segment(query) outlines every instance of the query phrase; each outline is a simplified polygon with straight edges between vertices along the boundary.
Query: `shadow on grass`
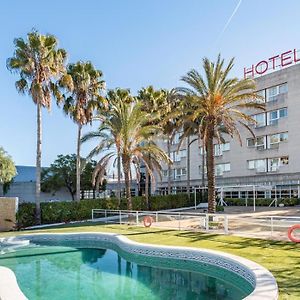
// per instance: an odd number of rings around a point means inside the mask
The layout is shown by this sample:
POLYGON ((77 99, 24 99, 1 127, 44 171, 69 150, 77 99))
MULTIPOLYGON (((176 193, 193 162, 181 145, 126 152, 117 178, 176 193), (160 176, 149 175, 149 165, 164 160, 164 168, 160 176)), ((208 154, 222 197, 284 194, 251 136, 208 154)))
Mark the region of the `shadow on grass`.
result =
POLYGON ((280 241, 249 238, 240 237, 228 235, 213 234, 209 234, 196 232, 188 232, 187 231, 176 234, 176 236, 186 238, 192 242, 201 241, 211 241, 228 245, 233 245, 231 246, 235 249, 241 248, 240 249, 251 247, 268 248, 273 247, 277 248, 281 250, 292 250, 299 252, 300 248, 300 245, 295 243, 280 241))

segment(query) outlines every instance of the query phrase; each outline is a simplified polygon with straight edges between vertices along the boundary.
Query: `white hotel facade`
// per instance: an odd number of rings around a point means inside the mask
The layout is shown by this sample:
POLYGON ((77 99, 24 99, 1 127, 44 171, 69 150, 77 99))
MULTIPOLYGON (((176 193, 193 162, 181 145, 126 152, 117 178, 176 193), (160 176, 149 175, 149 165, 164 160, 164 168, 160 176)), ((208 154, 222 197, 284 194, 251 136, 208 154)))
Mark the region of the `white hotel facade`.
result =
MULTIPOLYGON (((258 73, 267 73, 255 79, 258 93, 263 96, 266 106, 266 112, 251 112, 257 123, 253 128, 256 139, 247 131, 242 129, 242 147, 237 139, 224 136, 227 143, 219 145, 215 144, 216 182, 217 186, 226 187, 224 197, 245 197, 253 190, 248 186, 256 186, 256 197, 300 197, 299 187, 300 173, 300 63, 292 65, 270 73, 261 71, 257 68, 258 73)), ((171 177, 172 192, 185 192, 187 185, 187 146, 185 141, 177 154, 179 134, 177 134, 172 144, 171 157, 173 161, 171 177)), ((202 149, 195 140, 190 147, 190 183, 191 189, 202 187, 202 149)), ((164 166, 162 180, 157 182, 156 189, 161 193, 166 193, 168 184, 168 175, 167 166, 164 166)), ((165 141, 159 140, 160 146, 167 150, 165 141)), ((283 62, 288 62, 285 56, 283 62)), ((191 141, 197 137, 190 137, 191 141)))

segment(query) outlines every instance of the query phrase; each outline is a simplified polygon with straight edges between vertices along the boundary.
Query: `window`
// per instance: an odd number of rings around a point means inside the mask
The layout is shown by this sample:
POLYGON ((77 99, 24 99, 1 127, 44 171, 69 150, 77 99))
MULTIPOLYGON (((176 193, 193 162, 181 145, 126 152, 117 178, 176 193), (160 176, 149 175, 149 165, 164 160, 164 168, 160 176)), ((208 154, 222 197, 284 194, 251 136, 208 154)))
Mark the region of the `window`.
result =
POLYGON ((256 100, 258 103, 265 103, 265 90, 259 90, 261 91, 257 91, 256 94, 261 97, 263 97, 256 100))
POLYGON ((261 137, 251 138, 247 139, 247 147, 256 147, 258 151, 259 150, 264 150, 266 149, 265 136, 259 136, 261 137))
POLYGON ((224 172, 229 172, 230 170, 230 163, 225 163, 223 164, 216 164, 215 168, 215 172, 216 176, 220 176, 223 175, 224 172))
POLYGON ((257 171, 258 172, 266 172, 267 170, 267 168, 266 159, 260 159, 256 160, 249 160, 248 163, 248 169, 253 170, 253 169, 257 171))
POLYGON ((177 179, 184 175, 186 175, 186 168, 178 168, 176 169, 175 170, 175 179, 177 179))
POLYGON ((286 132, 282 133, 281 133, 270 135, 266 138, 268 138, 268 148, 270 149, 274 149, 279 147, 279 143, 282 142, 284 142, 288 140, 288 133, 286 132))
POLYGON ((215 156, 220 156, 222 155, 224 151, 229 151, 230 149, 230 143, 228 142, 221 144, 215 144, 214 147, 214 152, 215 156))
POLYGON ((254 115, 253 118, 256 122, 255 126, 256 128, 266 126, 266 118, 265 113, 261 113, 261 114, 254 115))
POLYGON ((174 162, 180 162, 182 158, 186 157, 186 149, 181 150, 179 152, 175 151, 174 151, 170 153, 170 157, 173 161, 174 162))
POLYGON ((281 166, 288 165, 289 163, 289 157, 287 156, 282 156, 284 157, 270 158, 268 160, 268 171, 270 172, 274 172, 278 171, 281 166))
POLYGON ((278 100, 278 95, 283 94, 288 92, 288 90, 287 83, 285 83, 283 84, 269 88, 265 91, 267 91, 267 102, 275 101, 278 100))
POLYGON ((256 143, 255 138, 248 138, 247 141, 247 147, 254 147, 256 143))
POLYGON ((175 134, 172 140, 172 144, 175 145, 173 144, 178 144, 180 140, 181 132, 180 134, 179 132, 175 134))
POLYGON ((263 136, 259 137, 257 137, 256 140, 256 146, 257 150, 264 150, 266 148, 265 145, 265 137, 263 136))
POLYGON ((271 111, 267 113, 268 117, 268 125, 275 125, 277 124, 279 119, 287 116, 287 108, 283 108, 273 111, 271 111))

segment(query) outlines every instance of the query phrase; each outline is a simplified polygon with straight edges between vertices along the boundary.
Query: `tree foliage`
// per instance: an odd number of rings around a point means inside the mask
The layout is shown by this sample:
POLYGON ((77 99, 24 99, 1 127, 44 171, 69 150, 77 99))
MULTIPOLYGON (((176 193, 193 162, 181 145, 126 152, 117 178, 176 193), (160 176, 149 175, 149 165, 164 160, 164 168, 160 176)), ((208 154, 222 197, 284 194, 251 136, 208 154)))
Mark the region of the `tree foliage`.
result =
MULTIPOLYGON (((255 125, 255 120, 248 114, 253 110, 264 110, 264 105, 259 101, 260 97, 255 92, 256 87, 253 79, 246 79, 230 78, 229 74, 234 65, 234 59, 231 59, 227 66, 219 55, 216 62, 212 62, 207 58, 203 58, 203 63, 204 77, 194 68, 181 78, 189 86, 186 88, 179 88, 178 90, 182 95, 185 103, 188 103, 185 108, 185 121, 191 122, 197 127, 197 131, 204 144, 207 155, 206 155, 208 190, 208 209, 210 213, 214 213, 216 205, 215 198, 215 172, 214 149, 214 143, 223 143, 222 133, 226 133, 230 138, 237 137, 241 144, 242 141, 240 133, 241 127, 249 131, 254 135, 250 125, 255 125)), ((182 138, 189 134, 187 130, 182 138)), ((192 125, 190 129, 196 129, 192 125)))
MULTIPOLYGON (((56 192, 62 188, 66 188, 69 192, 73 200, 76 193, 76 157, 75 153, 70 155, 58 155, 57 159, 51 164, 49 168, 44 168, 42 172, 42 179, 41 183, 43 192, 56 192)), ((85 190, 94 190, 94 186, 92 184, 92 175, 96 165, 96 161, 92 161, 88 162, 84 159, 81 159, 82 163, 81 162, 82 167, 81 174, 82 174, 81 179, 82 188, 85 190)), ((102 190, 105 186, 105 182, 101 187, 102 190)))
POLYGON ((0 183, 2 186, 4 195, 8 190, 9 188, 9 185, 17 173, 15 165, 12 159, 2 147, 0 147, 0 183))

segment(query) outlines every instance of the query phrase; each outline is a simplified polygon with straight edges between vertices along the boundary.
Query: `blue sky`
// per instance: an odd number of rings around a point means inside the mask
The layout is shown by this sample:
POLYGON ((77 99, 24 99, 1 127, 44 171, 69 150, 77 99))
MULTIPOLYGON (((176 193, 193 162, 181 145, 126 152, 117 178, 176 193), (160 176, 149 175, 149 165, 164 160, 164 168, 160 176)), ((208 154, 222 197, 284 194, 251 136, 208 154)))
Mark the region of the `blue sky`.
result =
MULTIPOLYGON (((36 141, 36 109, 30 98, 18 94, 13 85, 18 76, 10 73, 6 68, 6 59, 14 54, 13 39, 17 37, 25 37, 27 32, 34 28, 43 33, 53 33, 59 40, 60 46, 69 52, 69 62, 80 60, 90 60, 103 72, 108 88, 122 87, 131 89, 133 93, 142 87, 152 84, 157 88, 170 88, 181 85, 179 78, 192 68, 201 68, 201 59, 205 56, 214 59, 220 52, 225 59, 235 57, 235 67, 231 75, 243 77, 243 67, 286 50, 300 48, 299 30, 300 26, 300 0, 243 0, 225 31, 220 35, 229 18, 240 0, 134 0, 36 1, 31 0, 25 1, 10 0, 0 2, 0 102, 1 106, 0 143, 13 158, 16 164, 35 165, 36 141)), ((49 165, 59 154, 76 153, 76 126, 53 104, 51 113, 43 111, 43 132, 42 161, 44 166, 49 165)), ((88 147, 84 146, 83 155, 87 153, 88 147)))

